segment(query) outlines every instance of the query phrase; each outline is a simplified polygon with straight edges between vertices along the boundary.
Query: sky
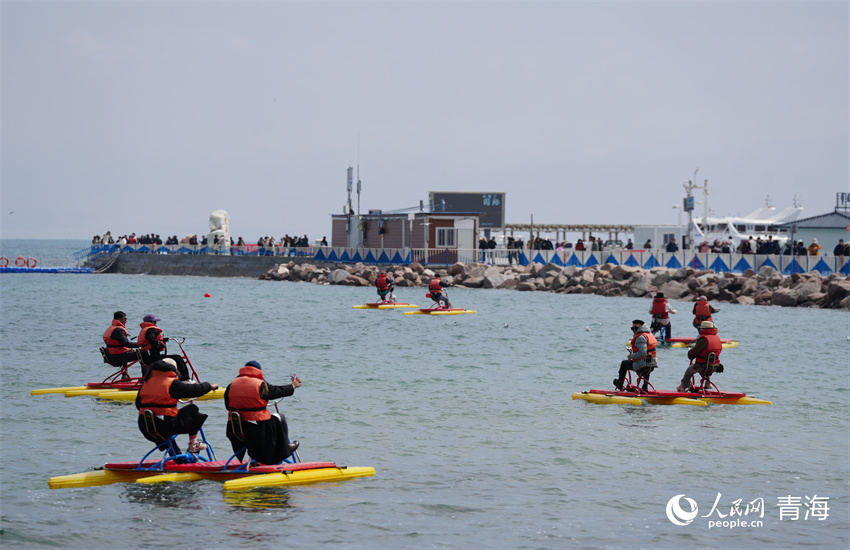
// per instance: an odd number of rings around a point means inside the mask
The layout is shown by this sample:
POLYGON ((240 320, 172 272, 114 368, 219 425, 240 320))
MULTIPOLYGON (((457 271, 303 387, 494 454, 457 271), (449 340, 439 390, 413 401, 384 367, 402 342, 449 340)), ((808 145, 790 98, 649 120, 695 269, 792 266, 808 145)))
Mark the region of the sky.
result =
MULTIPOLYGON (((797 200, 809 217, 833 211, 837 193, 850 191, 848 167, 848 2, 547 2, 543 3, 25 2, 2 1, 2 183, 0 189, 0 238, 89 239, 96 234, 206 234, 211 211, 225 209, 231 218, 231 234, 252 243, 262 236, 307 235, 312 240, 330 234, 331 214, 342 214, 346 199, 346 169, 354 165, 362 181, 359 211, 413 209, 433 191, 504 192, 507 223, 588 224, 677 224, 687 180, 708 181, 708 206, 715 215, 743 215, 769 203, 781 210, 797 200)), ((703 194, 697 193, 697 214, 703 211, 703 194)))

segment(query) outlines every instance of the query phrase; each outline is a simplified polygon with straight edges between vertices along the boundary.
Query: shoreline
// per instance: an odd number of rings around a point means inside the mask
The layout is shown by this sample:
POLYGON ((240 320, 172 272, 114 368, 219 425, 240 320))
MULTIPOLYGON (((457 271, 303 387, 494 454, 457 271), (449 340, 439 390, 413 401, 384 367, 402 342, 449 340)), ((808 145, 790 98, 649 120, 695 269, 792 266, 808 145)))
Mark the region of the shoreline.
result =
POLYGON ((452 285, 467 288, 488 288, 524 291, 541 291, 565 294, 592 294, 610 297, 654 297, 656 292, 663 292, 668 300, 693 302, 702 294, 710 301, 750 305, 850 310, 850 277, 834 274, 824 277, 817 272, 784 276, 772 267, 764 266, 757 272, 749 268, 742 274, 725 273, 687 268, 671 269, 657 266, 649 269, 619 265, 602 264, 584 268, 532 263, 526 266, 499 266, 457 263, 444 269, 429 269, 417 263, 408 265, 379 267, 361 264, 325 266, 304 262, 291 261, 268 270, 258 279, 365 287, 373 285, 379 271, 383 270, 392 278, 396 287, 426 287, 435 275, 449 279, 452 285))

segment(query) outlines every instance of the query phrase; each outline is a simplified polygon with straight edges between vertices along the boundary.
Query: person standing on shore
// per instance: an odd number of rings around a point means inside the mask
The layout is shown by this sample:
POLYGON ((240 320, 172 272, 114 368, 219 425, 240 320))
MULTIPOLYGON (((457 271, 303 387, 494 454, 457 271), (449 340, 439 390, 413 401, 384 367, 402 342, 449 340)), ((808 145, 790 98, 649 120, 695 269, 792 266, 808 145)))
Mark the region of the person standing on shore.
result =
POLYGON ((821 249, 821 248, 816 238, 814 238, 808 248, 809 255, 812 256, 818 256, 821 249))

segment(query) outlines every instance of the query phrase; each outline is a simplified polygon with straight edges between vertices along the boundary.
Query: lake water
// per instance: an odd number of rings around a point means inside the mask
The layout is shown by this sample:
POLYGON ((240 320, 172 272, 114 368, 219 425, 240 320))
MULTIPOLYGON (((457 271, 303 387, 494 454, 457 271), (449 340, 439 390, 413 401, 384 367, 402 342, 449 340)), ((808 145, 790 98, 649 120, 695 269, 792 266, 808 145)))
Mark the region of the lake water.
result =
MULTIPOLYGON (((599 406, 571 400, 571 392, 610 387, 624 353, 631 319, 647 317, 650 300, 450 288, 453 305, 478 310, 478 314, 444 317, 404 316, 400 310, 376 311, 350 309, 377 296, 371 289, 237 279, 67 274, 4 274, 0 276, 0 375, 0 483, 2 487, 0 541, 5 547, 154 548, 183 544, 202 548, 253 548, 285 545, 300 548, 480 548, 649 547, 846 548, 850 542, 850 450, 848 396, 850 315, 845 311, 753 307, 719 304, 720 336, 740 339, 740 347, 722 352, 727 371, 714 377, 721 389, 746 392, 773 402, 772 406, 599 406), (225 386, 247 360, 259 361, 269 382, 283 384, 296 372, 305 384, 281 403, 303 460, 331 460, 343 465, 376 467, 376 476, 335 483, 230 493, 215 481, 49 490, 48 478, 142 457, 151 447, 136 429, 136 408, 129 404, 53 395, 31 396, 29 390, 101 380, 108 373, 97 348, 116 308, 128 312, 131 335, 145 313, 156 313, 167 336, 186 337, 185 349, 202 378, 225 386), (699 513, 690 525, 677 526, 668 519, 666 506, 677 495, 694 500, 699 513)), ((687 365, 685 350, 661 350, 653 382, 660 389, 674 389, 687 365)), ((199 403, 208 415, 205 432, 220 455, 228 453, 222 401, 199 403)), ((688 304, 674 302, 673 335, 691 336, 688 304)), ((400 300, 425 304, 424 288, 397 290, 400 300)))

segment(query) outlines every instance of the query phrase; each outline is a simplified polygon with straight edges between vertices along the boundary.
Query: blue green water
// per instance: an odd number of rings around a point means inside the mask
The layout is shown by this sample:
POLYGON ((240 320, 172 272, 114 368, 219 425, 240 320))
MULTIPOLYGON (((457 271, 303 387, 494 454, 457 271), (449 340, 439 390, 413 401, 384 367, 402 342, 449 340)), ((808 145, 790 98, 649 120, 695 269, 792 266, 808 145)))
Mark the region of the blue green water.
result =
MULTIPOLYGON (((749 547, 844 548, 850 543, 850 453, 848 395, 850 316, 847 312, 721 305, 717 319, 723 337, 739 338, 741 347, 722 352, 726 371, 716 379, 722 389, 747 392, 774 402, 773 406, 599 406, 571 400, 571 392, 609 387, 624 353, 631 319, 648 316, 649 300, 450 288, 453 305, 477 310, 478 314, 449 317, 403 316, 401 311, 352 310, 350 306, 375 299, 372 289, 233 279, 115 275, 5 274, 0 276, 0 434, 1 543, 6 547, 155 548, 184 544, 204 548, 252 548, 285 545, 300 548, 376 548, 749 547), (376 467, 376 476, 339 483, 227 493, 214 481, 49 490, 48 478, 140 457, 151 448, 137 431, 133 405, 54 395, 30 396, 30 389, 84 384, 107 376, 97 348, 114 309, 127 311, 133 329, 147 312, 158 315, 167 336, 186 336, 185 348, 202 379, 226 385, 247 360, 257 360, 272 383, 284 383, 294 371, 305 385, 281 403, 303 460, 331 460, 343 465, 376 467), (739 501, 765 500, 758 527, 711 527, 739 501), (673 525, 664 511, 669 500, 680 493, 698 503, 699 516, 688 526, 673 525), (828 498, 827 518, 804 517, 806 501, 815 496, 828 498), (780 497, 800 498, 799 519, 780 518, 780 497)), ((673 389, 687 365, 685 350, 662 350, 653 379, 657 388, 673 389)), ((222 401, 199 403, 209 418, 204 429, 220 456, 227 452, 222 401)), ((423 304, 425 289, 397 289, 400 299, 423 304)), ((686 313, 674 317, 674 335, 691 335, 686 313)))

